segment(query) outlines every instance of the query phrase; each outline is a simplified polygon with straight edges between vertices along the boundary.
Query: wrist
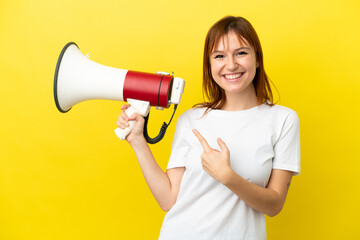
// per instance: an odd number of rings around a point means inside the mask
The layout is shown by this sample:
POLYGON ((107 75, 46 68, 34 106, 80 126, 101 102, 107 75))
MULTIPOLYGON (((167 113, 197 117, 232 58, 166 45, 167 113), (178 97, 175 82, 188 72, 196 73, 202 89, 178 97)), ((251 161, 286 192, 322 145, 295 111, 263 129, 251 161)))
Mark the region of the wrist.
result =
POLYGON ((131 139, 132 140, 128 140, 128 142, 134 150, 140 148, 145 145, 147 145, 146 138, 145 140, 144 136, 139 136, 139 137, 131 139))
POLYGON ((224 175, 221 180, 221 183, 226 186, 232 185, 231 184, 238 175, 236 173, 232 168, 229 168, 224 175))

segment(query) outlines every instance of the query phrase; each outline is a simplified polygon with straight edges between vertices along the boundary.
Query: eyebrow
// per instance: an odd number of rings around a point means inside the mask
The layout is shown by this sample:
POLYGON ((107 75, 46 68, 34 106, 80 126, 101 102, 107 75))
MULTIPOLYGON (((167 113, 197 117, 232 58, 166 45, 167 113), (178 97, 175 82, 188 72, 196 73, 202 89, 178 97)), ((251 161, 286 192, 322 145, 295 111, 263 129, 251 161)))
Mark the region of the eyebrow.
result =
MULTIPOLYGON (((248 50, 251 48, 249 47, 241 47, 236 49, 235 48, 234 52, 244 49, 248 50)), ((211 54, 217 53, 221 53, 224 51, 215 50, 217 51, 213 51, 211 54)))

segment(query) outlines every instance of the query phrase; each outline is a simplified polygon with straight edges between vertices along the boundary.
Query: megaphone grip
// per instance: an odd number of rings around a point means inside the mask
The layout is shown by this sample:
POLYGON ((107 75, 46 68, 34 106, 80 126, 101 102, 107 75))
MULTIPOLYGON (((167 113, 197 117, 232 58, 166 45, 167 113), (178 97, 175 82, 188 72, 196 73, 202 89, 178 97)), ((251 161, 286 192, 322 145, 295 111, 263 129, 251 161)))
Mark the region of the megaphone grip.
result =
MULTIPOLYGON (((150 109, 150 103, 146 101, 137 100, 133 99, 128 99, 128 101, 130 105, 130 107, 125 110, 126 115, 130 117, 132 115, 135 113, 137 113, 145 117, 148 113, 150 109)), ((132 130, 136 122, 135 120, 131 120, 130 122, 129 120, 129 126, 124 129, 122 129, 118 128, 114 130, 116 135, 122 140, 125 140, 127 136, 132 130)))
MULTIPOLYGON (((122 140, 125 140, 128 135, 132 130, 136 122, 135 120, 131 120, 130 122, 129 120, 129 126, 123 129, 117 128, 114 130, 116 135, 122 140)), ((134 113, 136 112, 134 108, 130 106, 129 108, 125 110, 126 115, 130 116, 134 113)))
POLYGON ((136 122, 135 120, 131 120, 133 121, 129 121, 129 126, 124 129, 117 128, 114 130, 116 135, 122 140, 125 140, 128 135, 129 135, 133 128, 136 122))

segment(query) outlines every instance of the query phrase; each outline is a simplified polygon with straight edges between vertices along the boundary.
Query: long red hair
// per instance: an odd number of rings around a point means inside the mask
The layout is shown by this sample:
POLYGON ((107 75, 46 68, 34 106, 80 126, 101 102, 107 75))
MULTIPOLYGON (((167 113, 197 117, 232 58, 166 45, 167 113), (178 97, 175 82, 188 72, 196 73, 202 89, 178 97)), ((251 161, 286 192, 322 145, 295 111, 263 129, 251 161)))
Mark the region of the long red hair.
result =
POLYGON ((255 49, 256 59, 259 65, 256 69, 256 73, 253 82, 257 98, 261 102, 271 106, 274 105, 273 101, 273 97, 270 85, 270 80, 265 72, 263 61, 263 54, 259 38, 255 30, 249 21, 241 17, 228 16, 221 19, 210 28, 207 34, 205 41, 203 61, 203 98, 210 100, 207 102, 199 103, 193 106, 196 107, 207 107, 205 113, 212 109, 220 109, 224 105, 226 96, 224 91, 214 80, 211 73, 210 56, 215 46, 217 46, 222 37, 232 31, 237 35, 240 42, 244 42, 244 38, 255 49))

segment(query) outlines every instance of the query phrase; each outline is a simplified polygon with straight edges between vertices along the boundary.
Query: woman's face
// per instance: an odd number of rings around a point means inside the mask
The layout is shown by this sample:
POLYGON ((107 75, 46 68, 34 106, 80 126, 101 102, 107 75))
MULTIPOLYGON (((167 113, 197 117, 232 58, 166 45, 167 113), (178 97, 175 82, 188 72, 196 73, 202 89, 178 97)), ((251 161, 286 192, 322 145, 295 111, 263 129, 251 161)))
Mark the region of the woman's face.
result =
POLYGON ((210 56, 210 60, 212 76, 216 83, 225 91, 226 95, 231 94, 244 94, 248 91, 255 91, 252 82, 256 73, 257 64, 255 51, 244 38, 244 43, 240 43, 236 34, 232 30, 226 35, 221 38, 217 47, 216 45, 210 56))

